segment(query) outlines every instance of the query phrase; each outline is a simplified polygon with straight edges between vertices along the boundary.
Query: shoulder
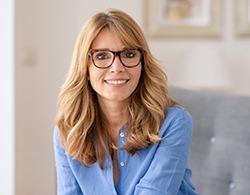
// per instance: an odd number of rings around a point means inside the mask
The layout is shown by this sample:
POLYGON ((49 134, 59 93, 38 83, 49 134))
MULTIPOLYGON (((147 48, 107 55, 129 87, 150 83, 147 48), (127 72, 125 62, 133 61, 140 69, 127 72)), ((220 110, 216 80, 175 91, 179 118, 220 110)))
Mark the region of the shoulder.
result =
POLYGON ((178 105, 174 105, 170 107, 167 110, 165 120, 174 120, 178 118, 179 117, 190 118, 188 119, 192 120, 191 117, 190 113, 184 108, 178 105))
POLYGON ((60 129, 56 126, 55 126, 53 134, 53 141, 55 149, 60 150, 64 150, 63 146, 62 146, 59 133, 60 133, 59 130, 60 129))
POLYGON ((59 142, 59 130, 57 126, 55 126, 53 134, 54 142, 59 142))
POLYGON ((176 105, 175 105, 168 108, 166 113, 165 120, 164 120, 162 125, 160 131, 161 136, 163 136, 172 132, 175 132, 179 134, 185 134, 190 137, 192 133, 192 118, 189 112, 184 108, 180 106, 176 105))

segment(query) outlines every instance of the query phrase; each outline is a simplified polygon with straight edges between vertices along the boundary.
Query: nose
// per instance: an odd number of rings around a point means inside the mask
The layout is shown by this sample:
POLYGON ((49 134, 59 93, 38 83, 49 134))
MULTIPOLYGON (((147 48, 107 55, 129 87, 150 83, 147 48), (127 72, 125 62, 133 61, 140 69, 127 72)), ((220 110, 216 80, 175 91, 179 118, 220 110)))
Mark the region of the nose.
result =
POLYGON ((120 60, 118 55, 116 56, 115 57, 115 58, 110 68, 110 72, 122 72, 126 69, 125 68, 122 64, 120 60))

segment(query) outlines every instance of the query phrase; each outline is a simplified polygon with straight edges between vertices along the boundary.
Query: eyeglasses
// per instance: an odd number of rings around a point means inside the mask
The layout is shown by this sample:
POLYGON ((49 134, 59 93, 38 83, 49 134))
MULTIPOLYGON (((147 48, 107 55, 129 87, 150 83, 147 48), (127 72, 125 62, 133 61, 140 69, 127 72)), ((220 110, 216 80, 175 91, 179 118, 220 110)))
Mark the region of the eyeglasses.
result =
POLYGON ((139 49, 127 49, 120 51, 113 51, 106 49, 99 49, 101 50, 96 49, 98 50, 90 50, 88 53, 89 56, 92 57, 92 61, 94 65, 98 68, 103 69, 110 67, 113 63, 115 59, 116 56, 119 56, 119 59, 123 66, 127 67, 128 68, 132 68, 138 66, 141 61, 142 57, 143 51, 139 49))

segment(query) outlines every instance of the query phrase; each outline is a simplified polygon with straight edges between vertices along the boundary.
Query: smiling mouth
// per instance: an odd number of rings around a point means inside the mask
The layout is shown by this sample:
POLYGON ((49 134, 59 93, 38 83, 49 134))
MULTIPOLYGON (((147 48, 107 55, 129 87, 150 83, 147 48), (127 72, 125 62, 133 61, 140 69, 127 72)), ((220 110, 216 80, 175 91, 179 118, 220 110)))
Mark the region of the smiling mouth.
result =
POLYGON ((107 82, 109 84, 118 85, 123 84, 129 81, 127 80, 108 80, 104 81, 107 82))

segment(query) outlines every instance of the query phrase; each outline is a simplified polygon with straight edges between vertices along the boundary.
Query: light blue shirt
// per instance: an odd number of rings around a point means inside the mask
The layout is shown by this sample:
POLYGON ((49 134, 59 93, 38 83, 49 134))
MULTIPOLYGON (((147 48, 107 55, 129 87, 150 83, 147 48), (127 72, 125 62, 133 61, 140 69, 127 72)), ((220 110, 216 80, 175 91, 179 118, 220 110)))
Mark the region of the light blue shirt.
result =
MULTIPOLYGON (((191 142, 192 132, 192 119, 188 112, 180 106, 174 106, 169 108, 165 119, 161 127, 160 132, 163 139, 156 144, 147 147, 139 151, 133 156, 129 155, 126 151, 120 149, 117 153, 119 166, 119 182, 114 186, 113 175, 113 166, 111 161, 107 158, 105 162, 105 167, 102 171, 97 162, 93 164, 88 168, 82 165, 79 161, 72 159, 72 157, 66 154, 64 148, 60 145, 57 128, 55 128, 54 135, 54 144, 57 174, 57 185, 58 195, 117 195, 197 195, 191 180, 192 173, 188 165, 188 156, 191 142)), ((121 128, 119 132, 118 141, 118 146, 121 147, 126 141, 126 129, 121 128)))

